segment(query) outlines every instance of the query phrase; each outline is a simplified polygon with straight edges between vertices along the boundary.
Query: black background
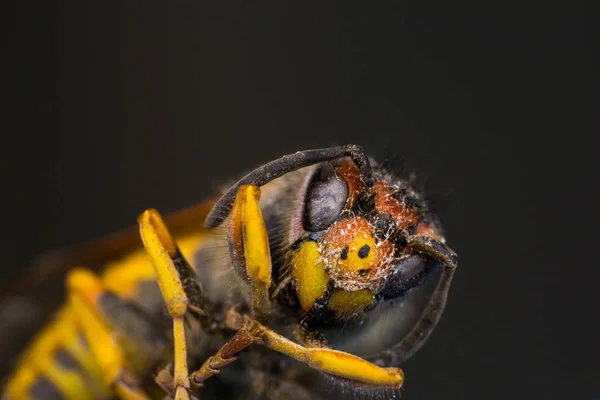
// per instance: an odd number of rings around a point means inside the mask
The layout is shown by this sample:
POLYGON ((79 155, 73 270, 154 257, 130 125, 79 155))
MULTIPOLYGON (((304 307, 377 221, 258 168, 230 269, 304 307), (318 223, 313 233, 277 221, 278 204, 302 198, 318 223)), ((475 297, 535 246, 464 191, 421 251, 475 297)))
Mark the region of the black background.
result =
POLYGON ((2 276, 7 283, 34 256, 47 249, 83 241, 133 224, 142 209, 154 206, 164 213, 201 201, 223 183, 264 162, 297 150, 354 142, 362 144, 371 154, 398 159, 429 188, 446 229, 449 243, 461 257, 446 314, 428 344, 404 366, 407 378, 403 399, 590 399, 600 396, 598 221, 598 166, 595 140, 598 130, 597 44, 593 43, 590 11, 575 5, 557 7, 516 2, 400 2, 335 5, 329 2, 295 4, 187 1, 102 2, 52 1, 4 5, 3 86, 2 151, 2 276))

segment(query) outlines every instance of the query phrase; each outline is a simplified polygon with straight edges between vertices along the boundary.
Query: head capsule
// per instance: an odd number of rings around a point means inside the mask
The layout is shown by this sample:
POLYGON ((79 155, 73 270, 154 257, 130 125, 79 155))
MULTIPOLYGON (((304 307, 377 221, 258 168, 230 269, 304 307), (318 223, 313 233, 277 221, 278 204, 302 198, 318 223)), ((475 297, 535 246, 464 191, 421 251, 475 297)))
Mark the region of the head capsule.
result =
POLYGON ((378 300, 398 298, 422 284, 439 263, 436 259, 411 245, 411 238, 424 235, 438 242, 442 241, 440 230, 422 198, 403 181, 397 179, 375 166, 369 197, 365 196, 359 169, 349 158, 321 163, 307 179, 302 213, 296 217, 296 227, 291 230, 295 235, 290 264, 301 311, 314 318, 333 316, 342 318, 358 314, 373 306, 378 300))

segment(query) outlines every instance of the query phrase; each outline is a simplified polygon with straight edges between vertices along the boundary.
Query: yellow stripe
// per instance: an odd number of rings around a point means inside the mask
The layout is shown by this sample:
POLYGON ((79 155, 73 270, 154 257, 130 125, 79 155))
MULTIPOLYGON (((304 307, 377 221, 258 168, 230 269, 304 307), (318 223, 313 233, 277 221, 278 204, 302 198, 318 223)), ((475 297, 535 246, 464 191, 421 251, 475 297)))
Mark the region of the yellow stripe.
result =
MULTIPOLYGON (((136 295, 139 282, 142 281, 155 280, 155 272, 146 252, 142 249, 132 253, 120 260, 108 264, 102 275, 102 280, 106 289, 121 297, 130 299, 136 295)), ((187 260, 193 261, 193 256, 201 241, 203 235, 191 235, 178 239, 177 243, 182 253, 187 260)))
POLYGON ((70 301, 77 319, 78 325, 82 330, 92 353, 101 367, 103 379, 106 385, 112 384, 117 378, 125 362, 124 357, 113 335, 98 312, 94 303, 103 289, 100 282, 91 271, 81 268, 70 271, 67 283, 70 293, 70 301))
POLYGON ((31 387, 36 382, 38 374, 30 365, 25 364, 21 364, 13 374, 7 383, 5 395, 6 395, 8 399, 28 399, 29 397, 28 393, 31 387))
POLYGON ((67 352, 76 362, 86 377, 86 382, 90 385, 93 392, 99 395, 108 396, 111 394, 111 389, 102 384, 102 372, 99 364, 94 357, 90 350, 83 342, 83 333, 77 329, 77 323, 75 314, 71 305, 65 306, 65 314, 63 318, 62 331, 62 338, 61 343, 65 352, 67 352))
POLYGON ((28 391, 39 377, 44 376, 65 397, 69 399, 93 399, 93 395, 88 389, 82 377, 78 372, 65 369, 58 364, 54 358, 57 350, 61 349, 61 342, 63 338, 65 324, 70 321, 65 309, 61 309, 52 323, 49 324, 36 339, 33 344, 27 352, 22 363, 19 374, 10 382, 11 390, 18 394, 19 390, 14 388, 19 385, 22 389, 19 394, 23 395, 28 391))
MULTIPOLYGON (((50 375, 57 379, 67 382, 69 386, 82 386, 82 377, 75 376, 74 381, 68 370, 63 369, 60 365, 56 365, 54 358, 56 351, 62 349, 72 356, 81 369, 80 373, 85 375, 84 391, 91 383, 95 391, 99 390, 101 394, 108 393, 110 389, 100 383, 102 379, 102 373, 99 365, 88 347, 82 342, 79 328, 71 306, 67 303, 61 307, 57 313, 55 319, 36 335, 31 343, 21 355, 17 366, 7 381, 4 393, 10 399, 35 400, 29 395, 30 390, 40 376, 41 370, 47 368, 43 374, 54 385, 63 392, 58 383, 51 380, 50 375)), ((141 245, 139 250, 133 251, 123 258, 107 263, 103 271, 101 279, 106 289, 124 298, 131 298, 136 296, 140 281, 155 280, 154 269, 141 245)), ((190 261, 194 269, 194 254, 206 235, 202 232, 196 233, 185 232, 184 236, 177 237, 177 243, 183 255, 190 261)))
POLYGON ((65 398, 76 400, 80 399, 83 400, 94 400, 94 395, 88 388, 82 376, 76 372, 62 368, 55 362, 57 361, 47 358, 42 358, 36 363, 40 369, 40 372, 52 383, 65 398))
POLYGON ((75 359, 78 365, 86 371, 90 375, 97 378, 101 377, 100 369, 98 364, 89 350, 82 341, 82 337, 79 336, 79 331, 77 331, 74 319, 70 319, 69 324, 65 324, 64 329, 64 335, 62 342, 65 351, 75 359))

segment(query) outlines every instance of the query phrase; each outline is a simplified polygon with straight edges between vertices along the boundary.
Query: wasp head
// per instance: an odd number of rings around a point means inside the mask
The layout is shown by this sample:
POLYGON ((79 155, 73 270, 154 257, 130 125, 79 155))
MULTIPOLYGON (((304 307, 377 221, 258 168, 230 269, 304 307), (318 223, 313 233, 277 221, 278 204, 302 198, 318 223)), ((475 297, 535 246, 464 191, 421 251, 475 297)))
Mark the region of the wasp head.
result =
MULTIPOLYGON (((318 317, 332 312, 337 317, 358 315, 380 300, 399 298, 423 283, 435 266, 442 264, 453 270, 457 261, 456 254, 446 246, 436 219, 421 196, 408 183, 383 170, 366 157, 360 146, 347 145, 331 148, 302 151, 282 157, 260 167, 243 177, 220 198, 205 220, 205 227, 213 228, 221 224, 231 211, 237 192, 242 185, 262 186, 293 171, 309 167, 299 181, 284 179, 283 192, 290 194, 293 199, 283 196, 269 202, 270 221, 280 219, 282 211, 290 200, 295 204, 292 217, 270 233, 287 232, 290 251, 286 261, 300 312, 306 316, 318 317)), ((232 255, 243 266, 239 251, 232 255)))
POLYGON ((396 178, 374 165, 371 182, 366 185, 356 164, 347 158, 319 164, 307 178, 302 210, 297 218, 300 222, 290 264, 295 283, 296 291, 302 312, 314 316, 333 313, 340 318, 362 313, 380 300, 401 297, 424 282, 438 262, 423 247, 413 245, 414 238, 425 237, 443 244, 440 229, 422 197, 410 187, 407 182, 396 178))

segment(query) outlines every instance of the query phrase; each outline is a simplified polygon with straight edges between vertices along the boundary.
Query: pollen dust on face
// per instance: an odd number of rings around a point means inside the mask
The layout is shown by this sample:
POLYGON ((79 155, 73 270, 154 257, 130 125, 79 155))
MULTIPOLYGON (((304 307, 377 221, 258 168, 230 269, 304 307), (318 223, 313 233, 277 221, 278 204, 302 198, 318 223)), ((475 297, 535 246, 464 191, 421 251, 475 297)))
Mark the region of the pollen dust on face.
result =
POLYGON ((377 242, 372 233, 372 227, 364 217, 349 217, 338 221, 331 227, 325 236, 320 247, 320 251, 326 265, 326 271, 335 282, 335 286, 350 291, 368 289, 376 291, 381 285, 392 265, 394 246, 392 242, 387 240, 377 242))

